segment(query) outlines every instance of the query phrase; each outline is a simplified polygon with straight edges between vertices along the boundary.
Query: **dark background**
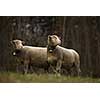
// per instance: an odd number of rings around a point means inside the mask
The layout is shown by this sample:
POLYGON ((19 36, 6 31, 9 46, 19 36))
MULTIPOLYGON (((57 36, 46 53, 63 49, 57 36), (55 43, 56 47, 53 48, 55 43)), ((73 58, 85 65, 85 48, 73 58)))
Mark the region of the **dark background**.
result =
POLYGON ((16 62, 14 59, 14 57, 12 55, 12 48, 10 44, 10 40, 17 39, 21 39, 25 41, 27 45, 38 46, 44 46, 44 48, 47 44, 47 36, 50 34, 55 34, 59 36, 61 38, 62 42, 62 46, 63 46, 67 48, 72 48, 79 52, 81 60, 81 67, 83 76, 90 76, 99 77, 100 75, 100 17, 92 16, 86 16, 82 17, 78 16, 65 16, 41 16, 19 16, 21 17, 17 16, 9 16, 3 17, 4 16, 0 17, 0 71, 10 71, 15 70, 16 62))

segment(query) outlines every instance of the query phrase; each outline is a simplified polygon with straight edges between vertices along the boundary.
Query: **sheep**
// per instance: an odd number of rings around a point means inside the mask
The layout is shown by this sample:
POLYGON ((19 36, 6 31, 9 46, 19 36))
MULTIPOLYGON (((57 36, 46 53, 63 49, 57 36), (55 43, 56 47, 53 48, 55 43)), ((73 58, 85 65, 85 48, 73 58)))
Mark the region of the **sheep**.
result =
POLYGON ((76 73, 79 77, 81 71, 80 68, 80 59, 79 55, 75 50, 71 49, 67 49, 63 47, 60 46, 61 42, 61 41, 57 35, 50 35, 48 36, 48 40, 47 55, 48 62, 50 66, 50 67, 53 71, 53 72, 57 74, 57 73, 59 74, 61 73, 61 69, 66 69, 70 70, 68 69, 72 70, 74 67, 74 73, 76 69, 76 71, 75 75, 76 73))
POLYGON ((23 67, 23 72, 25 75, 28 71, 28 69, 31 68, 29 67, 33 65, 46 66, 45 68, 47 68, 48 64, 47 63, 47 48, 45 47, 39 47, 27 46, 23 46, 23 44, 24 42, 20 40, 13 40, 12 43, 14 48, 13 55, 14 56, 16 56, 18 60, 19 61, 23 64, 24 68, 23 67))

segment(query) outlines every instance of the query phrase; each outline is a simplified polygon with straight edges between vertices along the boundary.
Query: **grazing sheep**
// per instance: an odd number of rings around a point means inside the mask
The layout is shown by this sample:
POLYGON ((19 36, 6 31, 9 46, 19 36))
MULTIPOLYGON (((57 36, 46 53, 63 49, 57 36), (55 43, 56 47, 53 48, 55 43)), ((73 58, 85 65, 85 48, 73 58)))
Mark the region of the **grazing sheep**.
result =
POLYGON ((66 69, 70 69, 70 70, 74 68, 74 73, 76 70, 76 73, 79 77, 80 71, 81 73, 80 66, 80 60, 79 55, 75 50, 71 49, 67 49, 58 45, 62 44, 61 43, 60 38, 59 40, 58 36, 54 35, 49 35, 48 38, 48 44, 47 51, 48 63, 50 64, 50 68, 54 69, 53 70, 53 72, 58 73, 60 73, 61 69, 64 69, 62 68, 66 69))
POLYGON ((24 73, 27 73, 29 68, 31 67, 29 66, 36 65, 42 66, 42 65, 46 66, 47 69, 47 48, 43 47, 37 47, 27 46, 23 46, 23 41, 19 40, 13 40, 12 43, 15 50, 14 49, 13 55, 16 56, 19 61, 24 65, 24 70, 23 68, 24 73))

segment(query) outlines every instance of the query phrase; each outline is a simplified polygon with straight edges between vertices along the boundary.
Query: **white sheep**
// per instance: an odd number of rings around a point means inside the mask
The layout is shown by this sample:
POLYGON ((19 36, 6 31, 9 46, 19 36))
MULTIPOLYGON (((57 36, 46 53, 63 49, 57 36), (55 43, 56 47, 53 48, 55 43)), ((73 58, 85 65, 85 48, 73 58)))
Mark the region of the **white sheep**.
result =
POLYGON ((17 57, 18 61, 19 61, 23 64, 24 68, 23 69, 24 73, 27 73, 29 68, 30 68, 31 65, 37 65, 42 66, 43 65, 47 67, 48 63, 47 65, 47 48, 45 47, 39 47, 27 46, 23 46, 23 41, 19 40, 13 40, 12 42, 14 49, 13 55, 17 57))
POLYGON ((48 38, 48 44, 47 51, 48 63, 50 64, 50 68, 52 68, 55 73, 60 73, 61 69, 64 69, 62 68, 67 69, 71 69, 69 70, 74 69, 73 71, 77 73, 78 77, 81 71, 80 68, 80 59, 79 55, 75 50, 71 49, 67 49, 63 47, 59 46, 61 44, 61 40, 57 37, 59 36, 53 35, 49 35, 48 38))

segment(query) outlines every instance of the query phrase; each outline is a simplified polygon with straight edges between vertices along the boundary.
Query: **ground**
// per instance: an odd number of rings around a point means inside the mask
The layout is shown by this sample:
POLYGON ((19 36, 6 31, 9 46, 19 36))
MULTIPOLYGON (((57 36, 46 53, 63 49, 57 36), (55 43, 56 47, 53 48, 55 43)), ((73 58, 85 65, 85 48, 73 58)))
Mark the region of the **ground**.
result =
POLYGON ((100 82, 100 78, 96 78, 84 77, 77 77, 63 76, 58 76, 60 77, 53 75, 55 74, 38 74, 40 75, 36 74, 30 74, 24 75, 20 73, 8 72, 0 72, 0 82, 3 83, 99 83, 100 82))

